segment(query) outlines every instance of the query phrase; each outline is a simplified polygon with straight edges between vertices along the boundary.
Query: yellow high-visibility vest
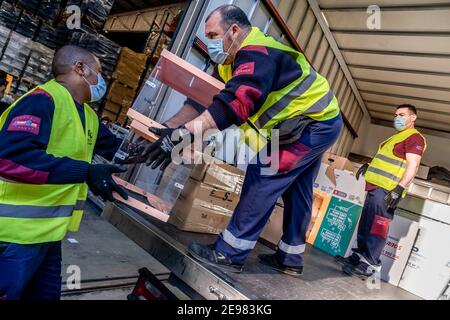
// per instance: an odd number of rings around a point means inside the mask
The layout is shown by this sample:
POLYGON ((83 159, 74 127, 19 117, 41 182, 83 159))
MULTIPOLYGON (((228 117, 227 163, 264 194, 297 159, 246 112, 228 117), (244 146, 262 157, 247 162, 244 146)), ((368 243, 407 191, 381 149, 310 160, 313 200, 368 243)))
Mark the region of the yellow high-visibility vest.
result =
MULTIPOLYGON (((253 27, 251 31, 241 45, 241 49, 247 46, 263 46, 280 50, 285 52, 294 58, 299 65, 302 71, 302 75, 297 79, 278 91, 271 92, 258 112, 250 117, 241 127, 244 133, 245 141, 251 149, 257 152, 263 148, 271 137, 271 131, 275 128, 282 130, 283 124, 288 120, 294 119, 300 116, 306 116, 317 121, 324 121, 332 119, 339 115, 340 111, 338 102, 327 80, 315 71, 303 54, 277 41, 273 38, 260 31, 257 27, 253 27)), ((220 76, 225 83, 231 80, 233 71, 231 65, 218 65, 218 71, 220 76)))
MULTIPOLYGON (((62 240, 68 231, 78 231, 83 213, 83 206, 87 198, 88 187, 86 183, 74 184, 47 184, 39 185, 14 182, 0 177, 0 241, 23 244, 28 244, 50 242, 62 240)), ((46 91, 53 98, 54 106, 54 111, 50 136, 46 152, 56 157, 66 157, 76 160, 91 162, 99 128, 99 121, 97 115, 88 105, 84 103, 85 123, 84 130, 74 100, 68 91, 53 79, 27 93, 7 109, 0 118, 0 130, 4 125, 7 117, 10 112, 23 97, 38 89, 46 91)))
MULTIPOLYGON (((400 143, 415 134, 420 134, 425 141, 425 139, 417 129, 408 129, 403 131, 399 132, 380 144, 378 152, 370 164, 365 175, 365 180, 372 184, 380 187, 389 191, 393 190, 401 180, 406 170, 406 160, 398 157, 394 153, 394 148, 396 144, 400 143)), ((425 144, 424 152, 426 148, 426 142, 425 144)), ((406 190, 404 194, 406 194, 406 190)))

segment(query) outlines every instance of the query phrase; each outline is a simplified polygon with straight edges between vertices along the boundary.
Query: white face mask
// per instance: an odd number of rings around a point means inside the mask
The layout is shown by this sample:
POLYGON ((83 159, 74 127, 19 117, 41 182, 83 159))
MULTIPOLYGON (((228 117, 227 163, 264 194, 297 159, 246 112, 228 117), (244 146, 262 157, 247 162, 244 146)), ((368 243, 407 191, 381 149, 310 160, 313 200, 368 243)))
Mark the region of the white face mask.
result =
POLYGON ((408 119, 409 117, 396 116, 394 120, 394 127, 398 132, 402 131, 406 129, 408 125, 408 119))
MULTIPOLYGON (((220 39, 210 39, 208 42, 208 52, 210 57, 212 61, 218 64, 224 64, 226 60, 229 56, 229 51, 233 45, 235 41, 234 39, 229 49, 225 53, 224 48, 223 38, 220 39)), ((223 37, 228 33, 231 28, 231 26, 226 32, 223 37)))

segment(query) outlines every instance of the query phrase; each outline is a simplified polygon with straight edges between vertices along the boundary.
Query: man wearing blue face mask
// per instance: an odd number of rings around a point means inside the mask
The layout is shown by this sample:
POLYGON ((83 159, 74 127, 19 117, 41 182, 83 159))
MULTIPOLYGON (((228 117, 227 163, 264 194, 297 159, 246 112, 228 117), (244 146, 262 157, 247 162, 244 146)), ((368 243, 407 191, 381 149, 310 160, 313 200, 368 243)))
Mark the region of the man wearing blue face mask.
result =
POLYGON ((419 167, 421 159, 426 148, 426 143, 425 139, 414 126, 417 116, 417 112, 414 106, 406 104, 397 107, 393 125, 397 133, 385 141, 381 143, 378 151, 370 164, 363 165, 358 171, 356 177, 364 175, 366 182, 366 191, 368 191, 358 230, 357 246, 352 255, 346 258, 339 256, 335 258, 338 263, 342 265, 345 273, 362 277, 368 277, 381 269, 380 257, 388 235, 389 225, 393 218, 395 210, 401 200, 405 196, 407 187, 413 180, 419 167))
POLYGON ((111 160, 121 143, 100 121, 98 116, 87 103, 101 99, 106 91, 106 85, 101 75, 100 61, 90 52, 75 46, 65 46, 56 53, 52 67, 55 78, 27 93, 8 108, 0 117, 0 299, 29 299, 36 300, 59 299, 61 291, 61 242, 67 231, 76 232, 80 224, 89 186, 93 193, 113 202, 113 191, 118 192, 122 197, 127 198, 126 192, 114 182, 111 175, 124 170, 115 166, 90 164, 94 153, 111 160))
POLYGON ((207 109, 189 100, 179 113, 165 123, 169 128, 151 130, 161 137, 143 153, 149 166, 165 168, 171 161, 171 152, 183 136, 187 137, 193 132, 196 122, 205 131, 211 128, 226 129, 232 125, 240 126, 246 137, 249 147, 260 154, 260 147, 267 145, 269 150, 273 142, 271 133, 279 129, 280 152, 269 155, 271 163, 278 163, 278 171, 266 175, 262 162, 248 165, 240 200, 228 226, 211 246, 193 243, 189 247, 189 254, 202 262, 230 272, 241 272, 244 264, 253 249, 279 198, 283 197, 285 204, 283 234, 275 254, 259 256, 260 262, 282 273, 297 277, 302 274, 306 244, 306 232, 310 221, 313 196, 313 183, 318 173, 322 156, 336 142, 342 127, 342 119, 338 102, 327 80, 312 67, 302 53, 277 41, 251 25, 245 12, 233 5, 224 5, 212 11, 205 22, 205 35, 207 39, 209 56, 217 65, 212 76, 225 83, 225 89, 215 96, 213 102, 207 109))

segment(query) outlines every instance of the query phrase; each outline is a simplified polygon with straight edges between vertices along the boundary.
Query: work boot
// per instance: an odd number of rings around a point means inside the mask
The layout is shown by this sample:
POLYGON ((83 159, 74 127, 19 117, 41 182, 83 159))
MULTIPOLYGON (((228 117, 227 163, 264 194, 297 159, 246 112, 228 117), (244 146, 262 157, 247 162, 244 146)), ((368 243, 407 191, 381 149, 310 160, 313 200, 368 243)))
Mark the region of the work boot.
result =
POLYGON ((345 258, 345 257, 338 255, 334 257, 334 261, 340 265, 343 266, 349 265, 352 266, 356 266, 360 261, 360 259, 358 255, 354 253, 348 257, 345 258))
POLYGON ((204 245, 196 243, 191 243, 188 248, 188 253, 194 258, 199 261, 204 263, 215 267, 223 271, 228 272, 238 273, 242 272, 243 265, 234 263, 229 259, 223 255, 219 252, 215 250, 215 245, 204 245))
POLYGON ((283 265, 279 263, 275 255, 276 254, 262 254, 264 255, 259 255, 258 257, 261 263, 274 269, 280 272, 294 277, 298 277, 302 275, 303 271, 303 267, 302 266, 298 267, 291 267, 283 265))
POLYGON ((368 264, 364 262, 361 262, 356 265, 348 265, 348 264, 342 267, 342 271, 346 274, 350 276, 355 276, 364 280, 368 278, 381 271, 381 266, 373 266, 368 264))

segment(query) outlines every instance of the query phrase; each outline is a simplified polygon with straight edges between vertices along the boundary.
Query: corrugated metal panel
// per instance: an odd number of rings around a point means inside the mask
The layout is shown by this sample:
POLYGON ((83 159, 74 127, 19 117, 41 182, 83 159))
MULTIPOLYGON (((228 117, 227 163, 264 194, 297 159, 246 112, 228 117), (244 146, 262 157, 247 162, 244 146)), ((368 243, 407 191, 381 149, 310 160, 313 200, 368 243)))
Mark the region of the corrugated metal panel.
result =
POLYGON ((375 1, 371 0, 320 0, 319 3, 322 8, 366 8, 371 5, 375 4, 381 7, 400 7, 421 6, 425 5, 430 6, 448 4, 448 0, 430 0, 426 1, 422 0, 379 0, 375 1))
MULTIPOLYGON (((401 10, 397 9, 396 10, 382 9, 382 28, 383 32, 436 32, 450 32, 450 8, 419 9, 409 8, 401 10)), ((325 14, 331 30, 336 31, 340 30, 359 31, 367 31, 367 21, 368 15, 366 10, 341 10, 322 10, 325 14)))
MULTIPOLYGON (((303 49, 306 56, 311 62, 315 69, 329 80, 330 84, 338 99, 343 113, 349 121, 351 126, 356 130, 359 126, 359 123, 363 116, 363 112, 355 96, 352 88, 340 65, 322 28, 314 12, 310 6, 308 0, 281 0, 277 5, 280 14, 285 21, 292 34, 296 37, 297 41, 303 49)), ((345 156, 350 152, 354 138, 348 129, 344 128, 338 141, 332 149, 332 152, 345 156)))
MULTIPOLYGON (((450 114, 450 0, 380 0, 375 2, 368 0, 317 0, 331 32, 336 41, 362 97, 370 112, 372 119, 392 121, 396 106, 406 103, 414 104, 419 109, 419 118, 417 125, 429 129, 441 130, 449 132, 450 114), (370 15, 367 11, 367 7, 374 4, 380 6, 380 30, 370 30, 366 24, 370 15)), ((361 121, 359 114, 356 118, 350 117, 350 121, 361 121)))

